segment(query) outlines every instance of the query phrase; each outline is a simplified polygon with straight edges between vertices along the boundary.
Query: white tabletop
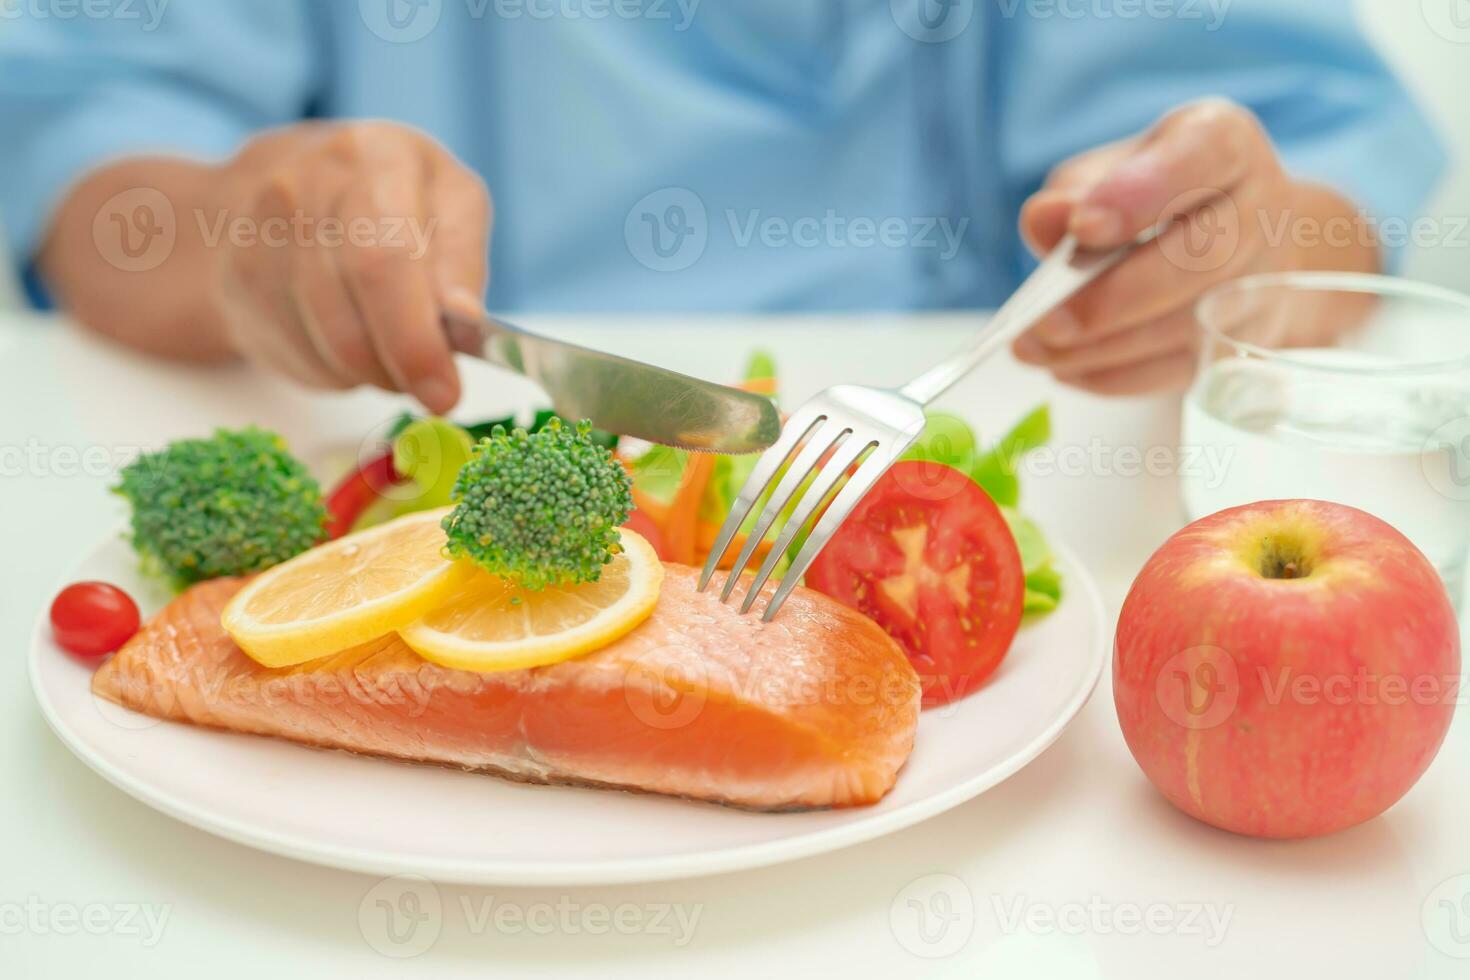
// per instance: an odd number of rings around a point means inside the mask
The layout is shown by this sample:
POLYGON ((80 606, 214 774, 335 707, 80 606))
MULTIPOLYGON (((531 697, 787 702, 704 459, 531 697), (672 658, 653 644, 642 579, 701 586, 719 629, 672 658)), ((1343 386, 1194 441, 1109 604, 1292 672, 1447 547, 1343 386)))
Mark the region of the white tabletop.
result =
MULTIPOLYGON (((1386 816, 1332 838, 1295 844, 1254 841, 1217 832, 1175 812, 1149 787, 1128 753, 1116 723, 1107 677, 1073 726, 1033 764, 975 801, 889 838, 779 867, 671 883, 586 889, 483 889, 437 885, 441 913, 420 954, 405 963, 358 916, 378 880, 258 853, 180 824, 123 795, 73 758, 47 728, 32 700, 23 658, 28 629, 73 561, 117 525, 121 511, 105 491, 118 459, 172 437, 252 422, 280 429, 302 454, 355 440, 402 405, 377 393, 313 396, 241 369, 195 371, 144 361, 52 320, 0 318, 0 499, 6 560, 0 567, 0 625, 9 653, 0 687, 0 841, 0 977, 300 977, 434 976, 940 976, 1095 978, 1310 976, 1353 978, 1470 976, 1470 926, 1470 737, 1461 718, 1425 779, 1386 816)), ((1042 375, 1007 362, 985 366, 944 401, 992 436, 1042 399, 1052 403, 1057 466, 1023 485, 1024 505, 1092 569, 1115 616, 1133 573, 1182 519, 1174 475, 1137 464, 1151 447, 1177 448, 1177 404, 1169 399, 1101 400, 1058 388, 1042 375)), ((899 382, 954 346, 980 322, 973 316, 688 319, 524 318, 529 326, 717 379, 728 379, 757 344, 777 353, 788 405, 834 381, 899 382)), ((489 417, 533 398, 525 385, 473 364, 463 418, 489 417)))

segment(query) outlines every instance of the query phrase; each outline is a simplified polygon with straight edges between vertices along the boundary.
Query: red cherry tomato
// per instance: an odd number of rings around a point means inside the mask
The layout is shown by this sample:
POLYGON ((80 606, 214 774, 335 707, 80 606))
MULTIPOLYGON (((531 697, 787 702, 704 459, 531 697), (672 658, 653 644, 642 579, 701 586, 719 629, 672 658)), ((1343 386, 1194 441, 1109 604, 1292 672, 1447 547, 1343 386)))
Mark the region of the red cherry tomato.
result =
POLYGON ((88 581, 69 585, 58 594, 50 609, 50 617, 56 642, 63 648, 79 656, 96 657, 115 651, 138 631, 141 617, 136 603, 122 590, 105 582, 88 581))
POLYGON ((381 498, 384 491, 400 480, 395 468, 391 451, 369 460, 345 476, 342 480, 327 496, 325 505, 328 513, 327 538, 332 541, 344 536, 371 505, 381 498))
POLYGON ((859 503, 806 573, 805 584, 869 615, 899 643, 922 678, 924 706, 945 704, 971 692, 995 670, 1006 653, 1019 626, 1023 610, 1024 576, 1017 546, 1000 510, 985 492, 968 478, 949 479, 942 464, 905 460, 896 464, 859 503))

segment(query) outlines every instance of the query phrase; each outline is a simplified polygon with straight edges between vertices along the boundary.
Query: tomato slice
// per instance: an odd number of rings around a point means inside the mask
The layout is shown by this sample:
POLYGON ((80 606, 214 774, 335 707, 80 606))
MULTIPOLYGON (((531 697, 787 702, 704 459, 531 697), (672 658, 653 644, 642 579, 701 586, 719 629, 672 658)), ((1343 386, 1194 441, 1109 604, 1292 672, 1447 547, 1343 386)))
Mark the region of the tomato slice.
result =
POLYGON ((944 705, 973 691, 995 670, 1007 652, 1021 621, 1025 579, 1018 549, 1002 513, 986 493, 967 477, 956 479, 941 471, 952 469, 932 462, 900 461, 866 495, 809 568, 805 584, 871 616, 899 643, 922 678, 924 706, 944 705))

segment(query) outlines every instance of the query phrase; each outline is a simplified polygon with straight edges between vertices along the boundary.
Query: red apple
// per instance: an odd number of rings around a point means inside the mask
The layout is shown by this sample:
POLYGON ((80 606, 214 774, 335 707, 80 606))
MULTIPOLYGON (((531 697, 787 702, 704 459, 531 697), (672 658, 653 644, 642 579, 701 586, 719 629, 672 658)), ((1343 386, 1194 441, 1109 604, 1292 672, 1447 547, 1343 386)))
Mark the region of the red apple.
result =
POLYGON ((1401 798, 1427 768, 1447 731, 1458 691, 1459 637, 1454 610, 1435 569, 1405 537, 1379 518, 1347 506, 1314 500, 1261 501, 1199 519, 1169 539, 1145 564, 1124 602, 1115 638, 1114 695, 1117 713, 1129 748, 1151 782, 1177 807, 1204 822, 1238 833, 1273 838, 1309 837, 1340 830, 1374 817, 1401 798))

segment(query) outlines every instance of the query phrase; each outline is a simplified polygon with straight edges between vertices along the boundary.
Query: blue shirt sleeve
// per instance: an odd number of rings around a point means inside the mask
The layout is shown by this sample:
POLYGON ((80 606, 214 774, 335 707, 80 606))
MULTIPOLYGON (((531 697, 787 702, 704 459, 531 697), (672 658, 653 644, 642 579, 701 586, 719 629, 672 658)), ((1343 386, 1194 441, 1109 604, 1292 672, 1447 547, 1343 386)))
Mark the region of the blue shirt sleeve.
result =
POLYGON ((76 15, 62 18, 45 6, 16 5, 15 16, 0 23, 0 130, 5 144, 0 156, 0 216, 12 260, 28 269, 54 209, 77 178, 113 158, 156 153, 208 159, 227 157, 252 131, 301 118, 313 96, 314 33, 307 5, 287 0, 211 0, 207 3, 145 3, 113 6, 108 17, 76 15))
MULTIPOLYGON (((1017 209, 1057 163, 1094 146, 1135 134, 1183 103, 1208 96, 1225 96, 1255 111, 1271 135, 1288 170, 1297 178, 1318 181, 1342 192, 1375 221, 1413 222, 1446 164, 1442 146, 1422 112, 1339 5, 1312 0, 1175 0, 1169 16, 1069 18, 1056 12, 1070 5, 1059 2, 1048 17, 1027 16, 1023 0, 1016 16, 998 18, 993 52, 1000 61, 995 111, 1001 123, 1000 156, 1011 202, 1017 209)), ((1387 241, 1390 264, 1396 260, 1399 242, 1387 241)), ((1146 13, 1151 4, 1134 5, 1146 13)))

